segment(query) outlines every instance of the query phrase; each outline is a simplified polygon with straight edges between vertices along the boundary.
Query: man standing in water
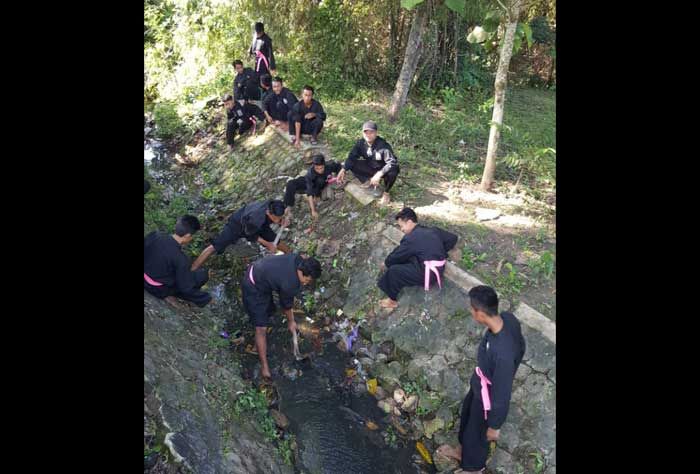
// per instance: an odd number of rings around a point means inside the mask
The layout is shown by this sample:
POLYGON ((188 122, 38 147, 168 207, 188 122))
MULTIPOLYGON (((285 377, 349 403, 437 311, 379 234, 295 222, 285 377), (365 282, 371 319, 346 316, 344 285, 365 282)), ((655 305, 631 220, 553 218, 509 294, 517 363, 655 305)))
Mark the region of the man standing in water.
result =
POLYGON ((507 417, 512 390, 513 379, 525 352, 526 347, 519 322, 513 314, 508 312, 498 313, 498 297, 493 288, 481 285, 472 288, 469 292, 471 314, 476 322, 488 328, 477 350, 477 366, 470 382, 470 389, 462 404, 460 427, 458 437, 460 444, 456 449, 444 444, 438 449, 438 453, 459 460, 463 474, 474 474, 483 472, 487 460, 490 442, 499 440, 500 429, 507 417))
POLYGON ((267 328, 276 309, 273 299, 273 292, 277 292, 282 311, 287 318, 289 331, 294 335, 297 329, 293 314, 294 297, 300 293, 303 285, 307 285, 321 276, 321 265, 314 257, 303 258, 297 252, 284 255, 270 256, 256 261, 245 270, 242 282, 242 298, 244 307, 255 329, 255 344, 261 364, 261 374, 263 378, 271 378, 267 357, 267 328))

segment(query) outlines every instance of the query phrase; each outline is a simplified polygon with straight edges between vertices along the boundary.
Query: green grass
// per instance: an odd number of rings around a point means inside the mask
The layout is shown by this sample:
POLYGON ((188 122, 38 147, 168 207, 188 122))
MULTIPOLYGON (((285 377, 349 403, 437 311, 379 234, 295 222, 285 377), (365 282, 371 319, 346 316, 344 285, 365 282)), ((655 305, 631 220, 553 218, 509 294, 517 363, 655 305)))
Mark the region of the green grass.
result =
MULTIPOLYGON (((390 143, 399 159, 402 170, 395 188, 398 200, 411 201, 418 199, 431 180, 437 179, 478 183, 481 178, 488 140, 491 113, 490 96, 474 92, 448 94, 450 100, 430 98, 406 106, 395 124, 389 124, 385 108, 390 98, 377 92, 372 103, 334 99, 322 101, 328 114, 326 138, 336 159, 343 161, 356 140, 361 138, 361 124, 370 118, 378 123, 380 135, 390 143)), ((556 149, 555 93, 547 90, 533 89, 509 89, 507 93, 502 138, 496 177, 515 182, 521 169, 525 169, 521 185, 548 186, 555 184, 554 170, 556 153, 542 150, 556 149), (511 161, 503 159, 510 154, 511 161)))
POLYGON ((464 269, 469 270, 473 269, 476 264, 480 262, 484 262, 487 257, 486 253, 477 254, 467 246, 463 247, 462 255, 461 264, 464 269))

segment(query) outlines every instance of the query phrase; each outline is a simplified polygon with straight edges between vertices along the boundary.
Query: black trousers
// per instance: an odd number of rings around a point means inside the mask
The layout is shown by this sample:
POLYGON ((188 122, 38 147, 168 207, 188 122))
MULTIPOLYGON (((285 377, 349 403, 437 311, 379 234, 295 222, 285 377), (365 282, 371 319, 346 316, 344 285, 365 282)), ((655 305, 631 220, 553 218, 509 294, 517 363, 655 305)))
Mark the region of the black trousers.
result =
POLYGON ((234 144, 234 139, 237 130, 241 135, 242 134, 249 130, 254 124, 249 120, 243 120, 241 125, 239 126, 236 118, 231 118, 233 119, 228 119, 227 123, 226 134, 226 138, 227 144, 232 145, 234 144))
POLYGON ((288 121, 289 129, 289 135, 295 136, 296 132, 295 123, 300 122, 301 124, 301 134, 310 134, 312 137, 316 138, 323 128, 323 120, 317 117, 313 119, 307 120, 300 116, 290 112, 288 121))
MULTIPOLYGON (((398 264, 392 265, 386 269, 377 282, 378 287, 390 298, 396 301, 400 292, 404 287, 411 286, 424 286, 424 270, 418 262, 410 262, 408 263, 398 264)), ((433 272, 430 272, 430 279, 429 281, 431 286, 437 283, 437 279, 433 272)), ((441 274, 441 280, 444 279, 444 267, 439 267, 438 270, 441 274)))
POLYGON ((285 190, 284 201, 285 207, 291 207, 295 205, 295 194, 306 194, 306 180, 304 176, 301 176, 296 178, 292 179, 287 182, 285 190))
POLYGON ((274 108, 271 108, 271 112, 268 112, 273 119, 276 120, 283 122, 286 121, 290 123, 292 115, 292 111, 290 110, 285 113, 286 112, 281 112, 274 108))
MULTIPOLYGON (((207 292, 199 297, 189 297, 191 296, 181 294, 176 287, 163 285, 164 286, 152 286, 144 280, 144 287, 149 293, 158 298, 163 299, 169 296, 173 296, 193 303, 201 307, 208 303, 211 298, 207 292)), ((204 268, 201 268, 193 272, 197 289, 200 289, 208 280, 208 270, 204 268)))
POLYGON ((488 457, 489 447, 489 443, 486 437, 487 427, 487 422, 484 418, 484 414, 482 401, 474 395, 473 391, 470 389, 465 398, 462 405, 459 435, 459 440, 462 446, 462 458, 460 466, 463 470, 472 471, 477 471, 484 468, 488 457))
MULTIPOLYGON (((362 159, 356 161, 353 165, 351 172, 360 179, 360 182, 364 183, 374 176, 378 170, 371 167, 370 166, 367 160, 362 159)), ((396 180, 400 170, 399 166, 397 165, 388 171, 382 178, 385 185, 385 192, 388 192, 393 186, 396 180)))

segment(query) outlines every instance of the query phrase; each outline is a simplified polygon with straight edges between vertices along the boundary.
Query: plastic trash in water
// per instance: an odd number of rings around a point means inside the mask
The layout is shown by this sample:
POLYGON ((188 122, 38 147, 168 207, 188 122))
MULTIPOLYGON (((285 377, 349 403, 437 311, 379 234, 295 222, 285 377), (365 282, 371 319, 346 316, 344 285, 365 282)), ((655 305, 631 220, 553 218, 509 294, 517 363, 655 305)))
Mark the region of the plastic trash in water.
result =
POLYGON ((358 336, 358 329, 359 325, 358 325, 353 328, 353 329, 351 333, 346 338, 346 342, 347 350, 350 351, 353 343, 357 338, 358 336))
POLYGON ((228 339, 230 337, 229 334, 225 331, 221 331, 220 336, 225 339, 228 339))

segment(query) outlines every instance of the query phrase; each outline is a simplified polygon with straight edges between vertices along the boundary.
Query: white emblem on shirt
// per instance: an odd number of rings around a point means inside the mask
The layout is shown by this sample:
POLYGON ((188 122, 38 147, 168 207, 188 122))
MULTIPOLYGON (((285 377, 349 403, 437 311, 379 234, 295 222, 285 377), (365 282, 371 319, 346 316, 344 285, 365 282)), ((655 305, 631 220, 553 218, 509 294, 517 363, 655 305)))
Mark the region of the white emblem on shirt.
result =
POLYGON ((376 153, 375 151, 375 158, 376 160, 380 160, 381 162, 382 158, 381 154, 378 150, 376 153))
POLYGON ((489 350, 490 344, 487 340, 486 345, 486 350, 489 350))
POLYGON ((288 103, 288 100, 285 98, 283 98, 283 103, 286 104, 288 103))
POLYGON ((243 112, 241 110, 237 110, 238 117, 239 116, 243 116, 243 112))

